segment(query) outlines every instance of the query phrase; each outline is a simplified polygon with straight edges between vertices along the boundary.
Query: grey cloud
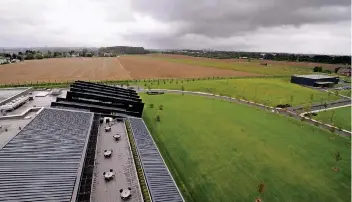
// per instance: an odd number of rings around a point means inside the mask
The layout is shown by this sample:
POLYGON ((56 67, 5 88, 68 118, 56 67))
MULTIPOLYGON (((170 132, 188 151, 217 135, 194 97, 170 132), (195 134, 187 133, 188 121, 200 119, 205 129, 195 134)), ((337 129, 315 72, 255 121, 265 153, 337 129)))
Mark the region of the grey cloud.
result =
POLYGON ((0 46, 99 46, 124 45, 143 46, 147 48, 179 48, 202 49, 292 52, 350 54, 351 34, 351 0, 133 0, 129 1, 121 0, 27 0, 0 0, 0 46))
POLYGON ((212 37, 226 37, 246 31, 254 30, 260 27, 269 27, 285 25, 290 25, 299 26, 303 24, 315 23, 336 22, 350 20, 351 15, 350 8, 351 2, 348 0, 266 0, 268 1, 256 0, 247 1, 241 0, 170 0, 166 1, 160 0, 151 0, 147 1, 141 0, 132 0, 132 7, 142 13, 152 16, 157 20, 165 22, 180 21, 188 23, 187 29, 184 29, 184 34, 191 33, 200 34, 212 37))

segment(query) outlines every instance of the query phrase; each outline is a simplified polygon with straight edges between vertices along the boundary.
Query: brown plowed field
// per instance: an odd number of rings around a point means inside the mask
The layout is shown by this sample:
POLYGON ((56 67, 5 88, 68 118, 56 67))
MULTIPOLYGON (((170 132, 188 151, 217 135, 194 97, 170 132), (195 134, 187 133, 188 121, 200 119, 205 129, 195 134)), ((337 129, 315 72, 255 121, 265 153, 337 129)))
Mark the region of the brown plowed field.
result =
POLYGON ((46 82, 52 82, 80 80, 122 80, 131 79, 154 78, 182 78, 199 77, 222 76, 252 76, 257 74, 236 71, 209 67, 204 67, 186 64, 170 62, 143 56, 124 56, 119 58, 66 58, 50 59, 26 61, 19 63, 0 66, 0 84, 6 84, 46 82))
MULTIPOLYGON (((296 62, 284 61, 264 60, 252 60, 252 62, 266 63, 274 65, 279 65, 295 67, 302 67, 313 68, 316 66, 320 66, 324 68, 325 69, 333 70, 337 67, 342 67, 346 65, 340 64, 326 64, 322 63, 304 62, 296 62)), ((236 63, 246 62, 249 60, 247 59, 218 59, 199 57, 195 57, 183 55, 167 54, 148 54, 149 57, 162 58, 170 58, 179 59, 192 60, 203 61, 224 62, 236 63)))
POLYGON ((151 57, 141 56, 127 56, 123 57, 120 57, 121 64, 130 74, 134 79, 151 78, 187 78, 200 77, 223 76, 255 76, 260 74, 249 73, 231 70, 222 69, 210 67, 199 66, 182 63, 177 63, 163 60, 155 59, 151 57))

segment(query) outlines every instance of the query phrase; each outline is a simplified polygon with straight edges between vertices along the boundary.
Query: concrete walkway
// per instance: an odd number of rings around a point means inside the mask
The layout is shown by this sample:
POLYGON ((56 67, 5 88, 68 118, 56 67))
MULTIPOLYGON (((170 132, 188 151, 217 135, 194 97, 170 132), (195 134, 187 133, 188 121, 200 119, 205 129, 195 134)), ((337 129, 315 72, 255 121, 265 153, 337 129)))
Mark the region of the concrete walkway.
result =
POLYGON ((93 179, 93 183, 91 201, 96 202, 111 201, 118 202, 122 202, 119 190, 131 187, 131 191, 132 197, 128 200, 131 202, 142 202, 143 200, 141 190, 139 184, 137 173, 132 155, 128 138, 126 131, 124 122, 113 122, 111 125, 111 132, 105 132, 105 127, 109 125, 106 123, 100 124, 97 145, 96 157, 93 179), (114 180, 106 181, 104 180, 103 172, 108 172, 111 168, 115 174, 114 180), (104 150, 108 150, 110 149, 114 150, 110 158, 105 158, 103 154, 104 150), (116 142, 112 136, 118 134, 122 137, 116 142))
MULTIPOLYGON (((334 108, 342 106, 346 106, 351 105, 351 100, 349 99, 342 99, 334 101, 326 102, 327 107, 326 109, 334 108)), ((295 107, 290 107, 289 110, 299 113, 303 113, 305 109, 305 107, 303 106, 299 106, 295 107)), ((325 104, 313 104, 311 107, 311 111, 319 110, 324 109, 325 109, 325 104)))
POLYGON ((316 110, 308 112, 310 113, 315 113, 319 112, 332 110, 335 109, 347 107, 351 107, 351 104, 347 104, 349 105, 345 105, 336 107, 329 107, 331 108, 316 110))

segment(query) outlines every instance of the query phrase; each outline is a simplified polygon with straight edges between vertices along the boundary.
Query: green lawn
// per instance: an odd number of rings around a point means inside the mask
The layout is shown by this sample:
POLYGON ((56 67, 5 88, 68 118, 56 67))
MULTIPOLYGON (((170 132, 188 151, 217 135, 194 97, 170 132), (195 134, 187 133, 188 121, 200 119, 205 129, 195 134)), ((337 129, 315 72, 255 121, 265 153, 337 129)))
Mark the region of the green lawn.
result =
POLYGON ((313 98, 313 103, 316 102, 320 103, 323 99, 323 102, 331 100, 340 99, 340 97, 328 93, 315 90, 290 83, 289 79, 269 79, 253 78, 249 79, 240 79, 206 80, 184 81, 180 80, 166 81, 158 81, 144 83, 143 81, 137 84, 145 88, 158 89, 168 89, 181 90, 183 85, 186 91, 197 91, 218 94, 250 100, 273 106, 280 104, 303 105, 311 102, 311 98, 313 98))
POLYGON ((331 133, 327 132, 293 119, 284 117, 244 105, 235 104, 224 101, 196 96, 167 94, 155 96, 150 96, 143 94, 143 99, 146 103, 143 116, 164 158, 180 188, 186 201, 212 202, 217 201, 253 201, 258 195, 256 186, 263 181, 267 189, 262 197, 264 201, 277 202, 307 202, 318 201, 335 202, 350 201, 351 195, 350 188, 351 184, 349 139, 341 137, 330 139, 331 133), (336 164, 334 157, 334 152, 340 152, 342 159, 337 165, 340 169, 339 173, 331 170, 336 164), (158 113, 161 117, 161 123, 156 122, 155 118, 158 113), (160 103, 165 107, 162 111, 158 110, 160 103), (149 107, 150 103, 154 104, 154 108, 149 107))
POLYGON ((351 90, 339 90, 338 93, 345 96, 350 96, 351 98, 351 90))
POLYGON ((188 64, 201 66, 212 67, 223 69, 229 69, 239 71, 254 73, 268 75, 284 75, 303 74, 312 73, 313 68, 305 66, 302 62, 302 66, 296 66, 285 64, 270 64, 270 62, 268 66, 259 65, 263 62, 259 60, 253 60, 250 62, 225 62, 220 60, 216 61, 204 60, 199 60, 185 59, 177 58, 159 57, 155 55, 153 56, 143 56, 147 57, 163 60, 179 63, 184 63, 188 64))
POLYGON ((325 123, 331 124, 331 117, 333 118, 332 121, 333 125, 351 131, 351 107, 344 107, 342 108, 337 108, 337 109, 320 112, 319 112, 317 116, 313 117, 314 119, 319 120, 325 123))

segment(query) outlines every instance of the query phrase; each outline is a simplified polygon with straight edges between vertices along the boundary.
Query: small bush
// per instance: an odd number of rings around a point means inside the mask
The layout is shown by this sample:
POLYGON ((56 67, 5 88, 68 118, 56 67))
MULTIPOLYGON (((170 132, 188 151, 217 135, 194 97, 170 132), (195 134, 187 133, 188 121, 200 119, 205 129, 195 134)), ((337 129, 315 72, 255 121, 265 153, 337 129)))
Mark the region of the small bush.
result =
POLYGON ((150 108, 154 108, 154 104, 150 104, 149 106, 150 108))
POLYGON ((323 70, 321 66, 317 66, 313 68, 313 72, 322 72, 323 70))
POLYGON ((333 72, 330 70, 323 70, 322 72, 324 73, 331 74, 333 72))
POLYGON ((159 110, 163 110, 163 105, 160 105, 159 108, 159 110))
POLYGON ((275 107, 282 108, 287 108, 292 106, 289 104, 280 104, 275 107))
POLYGON ((160 115, 157 115, 156 117, 156 121, 159 122, 161 121, 161 119, 160 115))
POLYGON ((334 128, 336 127, 331 127, 329 128, 330 132, 334 133, 336 129, 334 128))

